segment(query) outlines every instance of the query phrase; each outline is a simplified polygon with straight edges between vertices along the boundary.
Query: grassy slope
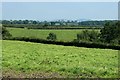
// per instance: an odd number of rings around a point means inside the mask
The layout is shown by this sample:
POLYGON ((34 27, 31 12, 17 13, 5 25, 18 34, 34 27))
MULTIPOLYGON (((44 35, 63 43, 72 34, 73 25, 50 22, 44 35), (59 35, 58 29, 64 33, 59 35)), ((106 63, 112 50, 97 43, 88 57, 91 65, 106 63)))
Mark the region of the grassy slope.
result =
MULTIPOLYGON (((12 37, 34 37, 39 38, 46 39, 46 38, 50 32, 55 33, 57 36, 57 40, 64 41, 72 41, 78 37, 76 36, 78 32, 79 33, 84 29, 78 30, 80 29, 74 30, 41 30, 29 29, 15 28, 8 28, 9 32, 14 36, 12 37)), ((99 31, 97 28, 96 31, 99 31)))
MULTIPOLYGON (((69 76, 78 77, 76 76, 83 77, 117 77, 118 65, 118 52, 117 50, 105 49, 98 49, 92 48, 94 49, 79 47, 63 46, 51 45, 36 43, 25 42, 15 41, 10 41, 4 40, 3 43, 3 75, 5 76, 8 71, 9 74, 9 75, 13 73, 11 72, 13 71, 17 72, 14 74, 23 73, 21 74, 29 73, 29 75, 34 72, 40 74, 41 72, 44 73, 43 75, 47 75, 46 74, 47 73, 51 73, 49 72, 56 73, 52 76, 55 77, 57 73, 61 75, 59 76, 69 76), (11 71, 10 74, 9 71, 10 71, 11 71)), ((35 75, 30 75, 34 77, 37 75, 33 74, 35 75)), ((48 76, 50 74, 47 74, 48 76)), ((59 77, 58 74, 57 77, 59 77)))

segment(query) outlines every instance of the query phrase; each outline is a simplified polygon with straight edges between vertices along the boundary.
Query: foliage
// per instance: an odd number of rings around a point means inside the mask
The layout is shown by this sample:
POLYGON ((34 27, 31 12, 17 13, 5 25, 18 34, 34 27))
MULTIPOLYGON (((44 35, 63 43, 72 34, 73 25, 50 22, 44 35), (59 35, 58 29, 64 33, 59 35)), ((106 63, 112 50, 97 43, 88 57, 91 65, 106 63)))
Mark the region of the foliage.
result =
POLYGON ((79 41, 81 42, 76 41, 68 42, 58 41, 48 40, 35 38, 29 37, 30 38, 22 37, 14 37, 16 38, 11 38, 11 40, 16 40, 30 42, 40 43, 49 44, 61 45, 68 46, 72 46, 81 47, 94 48, 108 49, 112 49, 119 50, 120 48, 120 46, 118 45, 105 44, 104 42, 104 44, 100 42, 87 42, 79 41))
POLYGON ((9 32, 5 27, 2 27, 2 39, 8 39, 12 37, 12 36, 9 32))
POLYGON ((0 25, 0 41, 2 38, 2 25, 0 25))
POLYGON ((81 33, 77 34, 77 40, 80 41, 89 41, 93 42, 98 41, 99 33, 93 30, 91 31, 85 30, 84 29, 81 33))
POLYGON ((87 27, 85 26, 94 27, 92 26, 99 27, 103 27, 103 25, 108 21, 82 21, 82 22, 74 20, 75 21, 71 20, 63 21, 65 20, 60 21, 62 20, 54 21, 42 21, 28 20, 4 20, 0 21, 1 22, 3 22, 1 23, 5 25, 3 26, 9 25, 10 26, 11 24, 11 27, 21 27, 19 26, 25 24, 23 27, 27 25, 33 25, 31 27, 27 26, 27 27, 32 28, 34 28, 34 25, 40 25, 35 27, 40 28, 45 28, 49 26, 59 27, 57 26, 62 27, 64 26, 65 27, 71 26, 72 27, 78 27, 83 26, 87 27))
POLYGON ((47 40, 55 41, 57 39, 56 34, 53 33, 49 33, 49 37, 48 35, 47 40))
MULTIPOLYGON (((29 29, 31 30, 27 29, 13 28, 8 28, 9 31, 15 39, 17 37, 16 41, 17 40, 20 40, 27 41, 43 43, 50 44, 50 43, 55 44, 63 45, 64 44, 64 45, 73 46, 85 47, 96 48, 103 48, 118 49, 119 47, 120 46, 116 47, 118 46, 113 44, 112 46, 110 43, 111 47, 107 44, 99 41, 99 35, 98 37, 98 41, 96 38, 96 41, 94 37, 90 38, 92 41, 87 41, 83 40, 79 41, 79 42, 78 44, 78 40, 72 41, 76 38, 76 34, 81 32, 82 34, 83 30, 37 30, 29 29), (56 41, 58 41, 61 43, 50 42, 46 42, 46 37, 50 34, 48 33, 53 33, 57 35, 57 37, 56 41), (67 43, 63 43, 65 42, 69 42, 67 43), (72 43, 69 43, 70 41, 72 43)), ((95 30, 95 34, 92 34, 95 35, 100 32, 98 31, 100 30, 95 30)), ((89 29, 88 28, 88 32, 92 33, 91 32, 94 30, 89 29)))
POLYGON ((100 33, 101 31, 101 39, 103 42, 112 43, 120 44, 120 21, 116 22, 107 22, 104 27, 105 28, 101 29, 100 33))
POLYGON ((52 33, 49 33, 49 37, 48 35, 47 40, 54 41, 57 39, 56 34, 52 33))

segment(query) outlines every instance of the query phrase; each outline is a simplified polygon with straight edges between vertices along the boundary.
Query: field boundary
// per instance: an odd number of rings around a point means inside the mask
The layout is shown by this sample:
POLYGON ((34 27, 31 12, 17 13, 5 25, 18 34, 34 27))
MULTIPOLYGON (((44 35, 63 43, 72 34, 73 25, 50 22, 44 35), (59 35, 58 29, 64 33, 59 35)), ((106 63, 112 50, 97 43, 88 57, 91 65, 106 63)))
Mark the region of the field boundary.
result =
POLYGON ((44 40, 44 39, 33 38, 21 37, 15 37, 8 40, 16 40, 20 41, 33 42, 38 43, 51 44, 59 45, 70 46, 83 47, 91 48, 95 48, 108 49, 120 50, 120 46, 119 45, 115 45, 102 43, 88 42, 81 42, 83 41, 79 42, 75 42, 73 41, 69 42, 57 41, 44 40))

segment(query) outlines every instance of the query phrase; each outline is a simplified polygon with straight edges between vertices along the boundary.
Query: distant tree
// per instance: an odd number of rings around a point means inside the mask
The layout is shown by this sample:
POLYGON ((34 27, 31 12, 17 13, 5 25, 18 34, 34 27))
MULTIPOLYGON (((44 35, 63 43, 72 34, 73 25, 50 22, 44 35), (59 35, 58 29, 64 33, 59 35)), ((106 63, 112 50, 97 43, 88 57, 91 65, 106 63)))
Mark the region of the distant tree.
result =
POLYGON ((81 32, 82 33, 77 34, 77 39, 78 41, 83 40, 87 40, 88 42, 89 38, 89 34, 88 30, 85 30, 81 32))
POLYGON ((92 30, 91 32, 90 30, 89 37, 89 41, 93 41, 91 42, 97 41, 98 43, 99 39, 99 35, 101 34, 96 31, 92 30))
POLYGON ((37 24, 37 21, 32 21, 33 24, 37 24))
POLYGON ((49 37, 48 35, 47 40, 54 41, 57 39, 56 34, 52 33, 49 33, 49 37))
POLYGON ((23 20, 23 24, 28 24, 29 22, 29 20, 23 20))
POLYGON ((115 43, 120 44, 119 41, 120 43, 120 21, 116 21, 118 22, 108 22, 105 24, 103 29, 101 29, 100 33, 101 31, 101 36, 100 37, 101 41, 109 43, 115 43))
POLYGON ((52 27, 53 26, 55 25, 55 22, 50 22, 52 27))
POLYGON ((2 27, 2 39, 5 40, 3 39, 8 39, 12 37, 12 36, 5 27, 2 27))
POLYGON ((85 30, 81 32, 82 33, 77 34, 77 41, 93 41, 91 42, 95 41, 98 41, 99 35, 100 34, 96 31, 92 30, 92 31, 85 30))
POLYGON ((9 24, 12 23, 8 20, 2 20, 2 24, 9 24))

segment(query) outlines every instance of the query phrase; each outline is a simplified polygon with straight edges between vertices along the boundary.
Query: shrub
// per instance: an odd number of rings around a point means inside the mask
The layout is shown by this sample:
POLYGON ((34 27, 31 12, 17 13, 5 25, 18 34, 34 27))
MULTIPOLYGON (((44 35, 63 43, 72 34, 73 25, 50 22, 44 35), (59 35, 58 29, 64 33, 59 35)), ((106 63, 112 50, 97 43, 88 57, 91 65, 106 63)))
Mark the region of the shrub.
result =
POLYGON ((15 38, 11 38, 11 40, 17 40, 29 42, 43 43, 46 44, 54 44, 58 45, 71 46, 81 47, 94 48, 100 48, 105 49, 105 48, 109 49, 113 49, 118 50, 120 49, 120 46, 118 45, 112 45, 99 42, 81 42, 83 41, 79 42, 74 42, 76 41, 72 42, 66 42, 54 41, 50 41, 42 39, 34 38, 20 37, 13 37, 15 38))
POLYGON ((96 42, 100 41, 99 40, 99 33, 93 30, 89 32, 89 41, 96 42))
POLYGON ((54 41, 57 39, 56 34, 52 33, 49 33, 49 37, 48 35, 47 40, 54 41))
POLYGON ((12 36, 5 27, 2 27, 2 39, 8 39, 12 37, 12 36))
POLYGON ((93 30, 91 31, 85 30, 81 32, 82 33, 77 34, 77 41, 92 41, 90 42, 98 41, 99 35, 99 33, 93 30))

